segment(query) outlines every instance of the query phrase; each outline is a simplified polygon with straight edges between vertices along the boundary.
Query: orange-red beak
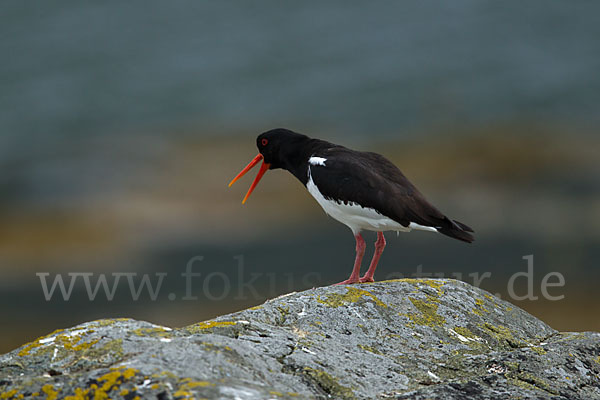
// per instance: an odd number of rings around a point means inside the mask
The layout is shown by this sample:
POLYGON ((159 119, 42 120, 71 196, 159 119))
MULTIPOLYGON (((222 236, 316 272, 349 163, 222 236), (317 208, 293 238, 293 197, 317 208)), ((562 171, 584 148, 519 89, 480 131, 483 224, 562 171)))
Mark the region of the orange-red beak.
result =
POLYGON ((263 160, 263 162, 258 173, 248 191, 242 202, 244 204, 257 185, 260 180, 267 170, 269 169, 270 165, 269 163, 265 163, 263 159, 263 155, 259 153, 233 180, 229 183, 229 187, 244 175, 251 169, 260 161, 263 160))

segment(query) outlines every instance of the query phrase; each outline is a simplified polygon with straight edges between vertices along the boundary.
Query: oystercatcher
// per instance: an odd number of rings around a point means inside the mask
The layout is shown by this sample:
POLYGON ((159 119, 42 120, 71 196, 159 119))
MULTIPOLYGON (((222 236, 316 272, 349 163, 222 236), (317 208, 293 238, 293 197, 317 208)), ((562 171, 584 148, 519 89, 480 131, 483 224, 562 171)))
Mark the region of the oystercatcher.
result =
POLYGON ((242 202, 244 204, 266 171, 270 169, 284 168, 298 178, 327 214, 350 228, 356 239, 356 254, 354 266, 350 278, 338 284, 351 284, 361 282, 373 282, 374 272, 386 244, 383 231, 409 232, 414 229, 441 233, 450 237, 469 243, 473 241, 472 228, 462 223, 448 218, 426 200, 418 190, 393 163, 377 153, 356 151, 325 141, 311 138, 287 129, 277 128, 260 134, 257 138, 258 155, 231 181, 230 186, 262 160, 260 169, 242 202), (377 231, 374 255, 365 276, 360 277, 360 267, 366 246, 361 234, 362 230, 377 231))

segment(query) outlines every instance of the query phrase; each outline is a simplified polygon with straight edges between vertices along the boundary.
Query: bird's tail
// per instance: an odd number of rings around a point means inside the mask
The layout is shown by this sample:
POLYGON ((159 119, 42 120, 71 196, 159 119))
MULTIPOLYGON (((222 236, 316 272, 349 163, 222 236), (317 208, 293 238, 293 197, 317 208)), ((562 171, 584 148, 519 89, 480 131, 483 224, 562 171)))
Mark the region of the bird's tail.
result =
POLYGON ((437 231, 447 236, 466 242, 470 243, 474 241, 474 236, 470 233, 474 233, 473 229, 466 225, 460 222, 455 220, 451 220, 446 217, 444 223, 442 227, 437 228, 437 231))

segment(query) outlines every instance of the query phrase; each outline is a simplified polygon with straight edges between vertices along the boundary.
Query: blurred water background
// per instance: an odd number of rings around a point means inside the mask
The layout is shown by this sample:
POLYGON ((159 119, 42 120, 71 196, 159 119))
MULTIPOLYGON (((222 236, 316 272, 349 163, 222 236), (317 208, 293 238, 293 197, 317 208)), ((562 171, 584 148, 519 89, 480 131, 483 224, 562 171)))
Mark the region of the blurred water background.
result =
MULTIPOLYGON (((480 286, 506 297, 509 276, 526 268, 525 255, 534 254, 536 300, 513 301, 560 330, 600 330, 598 287, 600 247, 600 139, 598 130, 600 119, 600 2, 587 1, 480 2, 463 0, 448 2, 282 2, 108 1, 95 3, 72 1, 30 3, 6 0, 0 8, 0 302, 0 353, 55 329, 101 317, 131 317, 168 325, 184 325, 253 305, 279 294, 343 280, 349 275, 354 257, 354 241, 348 229, 327 217, 294 177, 282 171, 269 172, 245 206, 240 204, 252 177, 245 178, 230 189, 226 184, 255 154, 255 135, 279 125, 358 149, 378 151, 393 160, 439 209, 475 228, 477 241, 471 245, 423 232, 389 236, 377 279, 422 271, 446 275, 491 274, 480 286), (156 302, 144 294, 134 302, 126 286, 120 287, 113 301, 87 299, 82 281, 75 285, 71 300, 45 300, 37 272, 62 273, 167 272, 156 302), (561 301, 543 299, 539 286, 545 274, 555 271, 564 275, 566 285, 549 289, 552 295, 565 295, 561 301), (187 290, 181 275, 193 256, 204 256, 193 268, 203 276, 194 278, 194 300, 182 300, 187 290), (237 266, 243 256, 242 277, 237 266)), ((521 278, 516 291, 521 295, 528 289, 521 278)))

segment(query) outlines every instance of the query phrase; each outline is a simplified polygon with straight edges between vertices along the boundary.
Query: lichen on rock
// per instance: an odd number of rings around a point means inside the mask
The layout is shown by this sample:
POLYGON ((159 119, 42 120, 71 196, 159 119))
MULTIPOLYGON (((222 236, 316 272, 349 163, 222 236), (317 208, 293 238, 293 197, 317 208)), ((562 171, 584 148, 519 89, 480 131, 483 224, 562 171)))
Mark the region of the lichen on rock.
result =
POLYGON ((600 398, 600 333, 560 333, 522 310, 483 291, 460 281, 435 279, 401 279, 377 283, 317 288, 271 300, 253 308, 180 328, 170 328, 128 319, 95 321, 51 333, 0 357, 0 399, 192 399, 196 398, 249 399, 327 399, 395 398, 400 399, 528 398, 583 399, 600 398))

